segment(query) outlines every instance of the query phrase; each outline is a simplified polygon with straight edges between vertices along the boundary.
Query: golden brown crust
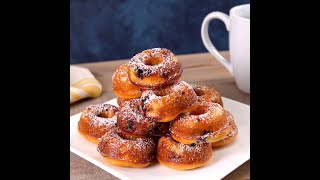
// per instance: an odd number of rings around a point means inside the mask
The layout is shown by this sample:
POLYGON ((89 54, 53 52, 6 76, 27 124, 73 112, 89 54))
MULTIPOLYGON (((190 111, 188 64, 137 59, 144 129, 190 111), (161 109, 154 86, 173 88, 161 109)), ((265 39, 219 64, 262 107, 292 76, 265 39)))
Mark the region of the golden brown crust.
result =
POLYGON ((106 134, 102 136, 99 142, 97 149, 99 153, 103 156, 106 161, 112 164, 120 166, 137 167, 135 168, 146 167, 155 159, 154 155, 155 149, 155 145, 154 141, 150 138, 125 139, 118 134, 116 129, 110 129, 106 134))
POLYGON ((223 105, 223 104, 220 93, 218 91, 211 87, 206 86, 202 86, 193 84, 191 85, 198 97, 198 101, 201 102, 212 102, 220 104, 222 107, 223 105))
POLYGON ((167 86, 163 88, 155 90, 148 90, 144 91, 141 97, 145 107, 146 116, 153 118, 160 122, 168 122, 172 120, 178 116, 183 111, 191 106, 197 101, 197 97, 191 86, 187 82, 181 81, 173 85, 167 86))
POLYGON ((227 115, 221 105, 217 103, 207 102, 203 102, 193 111, 189 113, 185 113, 178 116, 175 120, 171 122, 171 129, 170 127, 171 136, 177 141, 181 143, 187 144, 198 143, 211 142, 215 142, 220 140, 224 138, 231 130, 230 119, 231 117, 227 115))
POLYGON ((151 162, 141 163, 132 162, 124 160, 117 159, 111 158, 104 156, 103 157, 106 162, 108 162, 113 165, 125 167, 141 168, 142 168, 146 167, 151 164, 151 162))
POLYGON ((212 148, 217 148, 225 146, 229 144, 235 140, 237 136, 237 134, 236 134, 232 136, 229 136, 217 142, 210 143, 212 144, 212 148))
POLYGON ((152 49, 148 49, 141 52, 132 57, 129 63, 128 68, 129 66, 128 75, 130 80, 134 85, 138 86, 143 89, 154 89, 159 88, 165 85, 174 83, 178 81, 182 74, 183 70, 181 63, 170 50, 163 48, 154 48, 152 49))
POLYGON ((168 136, 164 136, 159 139, 158 143, 157 152, 157 160, 162 164, 171 168, 181 170, 193 169, 206 165, 209 161, 212 155, 212 149, 210 143, 207 143, 187 145, 177 142, 170 137, 168 136))
POLYGON ((229 144, 235 140, 238 134, 238 129, 235 123, 234 119, 232 115, 229 111, 226 111, 228 117, 229 115, 230 119, 230 122, 232 129, 230 133, 225 136, 227 137, 225 137, 219 141, 211 143, 213 148, 216 148, 228 145, 229 144))
POLYGON ((90 142, 96 144, 100 143, 99 142, 98 138, 96 137, 91 136, 87 134, 82 133, 81 129, 80 131, 78 127, 78 131, 80 135, 90 142))
POLYGON ((78 123, 78 130, 80 134, 81 135, 91 142, 96 143, 96 145, 98 141, 97 139, 104 135, 106 131, 110 129, 115 128, 116 124, 116 117, 118 112, 118 108, 115 106, 109 104, 103 103, 105 104, 92 105, 87 107, 82 113, 80 117, 80 119, 78 123))
POLYGON ((139 98, 140 97, 142 93, 140 88, 139 87, 132 84, 128 77, 128 64, 126 63, 127 64, 123 64, 117 68, 112 77, 112 84, 113 92, 120 98, 124 99, 128 99, 139 98))

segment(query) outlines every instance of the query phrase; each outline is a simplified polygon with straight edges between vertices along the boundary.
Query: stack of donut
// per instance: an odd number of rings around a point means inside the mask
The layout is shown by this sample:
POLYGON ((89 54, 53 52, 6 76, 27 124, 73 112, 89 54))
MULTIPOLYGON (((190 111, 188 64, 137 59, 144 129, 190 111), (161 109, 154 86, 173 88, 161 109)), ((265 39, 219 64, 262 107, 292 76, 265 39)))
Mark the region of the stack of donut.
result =
POLYGON ((135 55, 129 62, 122 65, 115 71, 112 77, 112 85, 119 107, 107 104, 91 105, 84 110, 78 124, 78 130, 82 136, 94 143, 98 144, 97 150, 107 162, 117 166, 140 167, 145 167, 149 165, 156 159, 162 164, 168 167, 182 170, 198 168, 207 164, 212 156, 214 148, 224 146, 235 140, 238 130, 231 113, 225 110, 219 92, 209 87, 189 84, 183 81, 179 81, 183 71, 182 64, 170 50, 162 48, 155 48, 146 50, 135 55))

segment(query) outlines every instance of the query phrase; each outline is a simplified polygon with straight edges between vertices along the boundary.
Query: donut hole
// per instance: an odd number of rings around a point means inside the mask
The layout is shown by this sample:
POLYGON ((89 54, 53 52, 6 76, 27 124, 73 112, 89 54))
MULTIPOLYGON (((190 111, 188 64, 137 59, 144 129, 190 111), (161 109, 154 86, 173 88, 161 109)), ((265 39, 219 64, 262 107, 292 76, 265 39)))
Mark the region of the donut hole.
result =
POLYGON ((109 111, 105 110, 103 111, 96 116, 100 117, 107 118, 111 118, 117 113, 114 111, 109 111))
POLYGON ((163 63, 162 62, 164 61, 162 60, 164 59, 160 58, 153 57, 151 58, 146 59, 144 63, 146 64, 144 65, 153 66, 163 63))
POLYGON ((199 90, 196 90, 195 92, 197 96, 203 96, 204 94, 204 92, 199 90))
POLYGON ((143 70, 141 69, 137 69, 136 73, 139 78, 141 78, 143 74, 143 70))
POLYGON ((155 93, 154 91, 155 95, 160 97, 168 95, 169 93, 165 91, 155 91, 155 93))

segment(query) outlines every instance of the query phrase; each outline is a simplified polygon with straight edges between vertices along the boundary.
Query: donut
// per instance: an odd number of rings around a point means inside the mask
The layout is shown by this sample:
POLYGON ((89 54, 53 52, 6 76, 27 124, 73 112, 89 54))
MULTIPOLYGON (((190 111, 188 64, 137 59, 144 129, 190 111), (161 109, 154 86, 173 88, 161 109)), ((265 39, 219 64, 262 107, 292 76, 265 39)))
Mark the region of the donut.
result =
POLYGON ((78 132, 85 138, 91 142, 98 144, 98 138, 105 134, 106 131, 115 127, 116 127, 116 125, 118 109, 117 107, 109 104, 103 103, 104 104, 91 105, 84 109, 82 113, 78 122, 78 132))
POLYGON ((183 81, 177 82, 179 83, 155 90, 147 90, 143 91, 141 98, 143 102, 145 111, 147 116, 155 119, 160 122, 168 122, 174 119, 182 112, 193 105, 197 100, 196 94, 190 85, 183 81))
POLYGON ((204 166, 208 163, 211 158, 213 153, 210 143, 194 144, 188 145, 180 143, 176 141, 169 136, 162 136, 158 141, 156 157, 160 164, 174 169, 183 170, 193 169, 204 166))
POLYGON ((112 77, 112 85, 113 91, 116 95, 118 97, 124 99, 131 99, 140 97, 142 93, 140 88, 139 87, 132 84, 128 77, 128 64, 126 63, 127 64, 123 64, 117 68, 112 77))
POLYGON ((228 116, 229 116, 231 120, 230 119, 231 128, 232 128, 231 132, 227 134, 224 138, 219 141, 211 143, 212 144, 212 148, 216 148, 228 145, 229 144, 235 140, 238 134, 238 129, 235 123, 234 119, 232 115, 229 111, 226 111, 227 115, 228 116))
POLYGON ((141 52, 132 57, 128 65, 128 75, 130 80, 133 84, 138 86, 143 89, 155 89, 167 84, 170 84, 178 81, 182 74, 183 70, 181 63, 170 50, 163 48, 154 48, 152 49, 148 49, 141 52))
POLYGON ((141 106, 141 99, 133 99, 129 100, 118 98, 117 97, 117 102, 120 107, 120 110, 117 121, 118 121, 118 127, 124 129, 124 133, 130 134, 130 136, 137 137, 142 137, 147 135, 150 136, 161 136, 167 134, 169 129, 170 123, 163 123, 155 121, 150 118, 145 117, 145 114, 141 106), (132 122, 129 121, 131 120, 132 122))
POLYGON ((223 105, 223 104, 220 93, 213 88, 205 86, 202 86, 193 84, 191 85, 193 89, 194 90, 198 97, 198 101, 201 102, 212 102, 220 104, 222 107, 223 105))
POLYGON ((231 131, 231 127, 230 122, 232 118, 231 114, 227 114, 220 104, 216 103, 208 102, 204 102, 199 104, 199 106, 194 110, 188 113, 184 113, 180 115, 174 120, 171 122, 171 126, 170 131, 172 137, 177 141, 184 144, 200 143, 209 142, 214 142, 218 141, 222 139, 231 131))
POLYGON ((124 101, 121 107, 120 107, 117 119, 117 126, 123 131, 127 133, 129 133, 135 136, 142 137, 146 137, 151 130, 155 128, 158 122, 154 120, 151 118, 145 116, 142 105, 142 100, 138 98, 139 99, 133 99, 128 101, 124 101))
POLYGON ((146 138, 126 139, 122 137, 118 134, 118 128, 113 128, 106 132, 100 139, 98 145, 97 150, 103 157, 105 161, 111 164, 118 166, 122 166, 138 168, 142 168, 148 166, 155 158, 155 154, 154 156, 156 146, 154 141, 150 138, 146 138))

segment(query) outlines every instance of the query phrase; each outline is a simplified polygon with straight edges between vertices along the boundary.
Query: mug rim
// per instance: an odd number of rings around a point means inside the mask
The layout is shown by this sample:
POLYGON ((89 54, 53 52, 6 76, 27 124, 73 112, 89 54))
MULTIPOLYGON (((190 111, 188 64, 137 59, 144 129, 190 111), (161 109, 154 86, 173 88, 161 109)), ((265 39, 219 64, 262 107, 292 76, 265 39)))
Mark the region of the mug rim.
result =
POLYGON ((234 7, 230 9, 230 16, 232 16, 243 20, 248 21, 250 22, 250 18, 246 18, 238 15, 233 12, 239 9, 244 8, 248 6, 249 6, 250 9, 250 4, 241 4, 243 5, 239 5, 234 7))

